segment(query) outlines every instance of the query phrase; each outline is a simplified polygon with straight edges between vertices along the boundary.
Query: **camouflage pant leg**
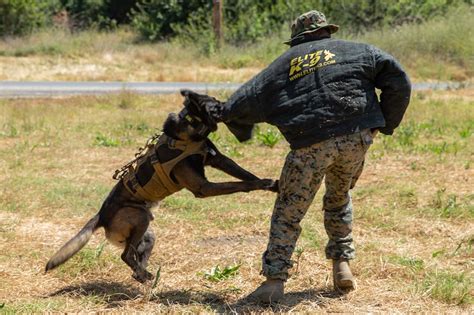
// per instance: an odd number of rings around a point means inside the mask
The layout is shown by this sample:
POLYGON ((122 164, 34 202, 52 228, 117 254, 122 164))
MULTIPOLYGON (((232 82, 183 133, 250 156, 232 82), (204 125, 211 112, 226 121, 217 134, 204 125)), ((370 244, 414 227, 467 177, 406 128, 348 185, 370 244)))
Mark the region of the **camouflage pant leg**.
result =
POLYGON ((292 262, 290 259, 301 231, 300 223, 313 200, 316 193, 320 186, 327 167, 331 163, 335 147, 328 141, 310 147, 292 151, 288 155, 280 179, 280 190, 274 208, 271 223, 269 242, 262 259, 263 273, 267 278, 278 278, 284 280, 288 279, 288 269, 292 267, 292 262))
POLYGON ((352 222, 353 212, 352 203, 349 191, 354 185, 361 173, 364 164, 365 154, 372 141, 369 131, 362 131, 364 132, 337 138, 338 156, 334 163, 327 169, 325 181, 326 191, 323 202, 324 216, 324 224, 329 239, 325 250, 327 259, 337 259, 342 258, 349 259, 353 259, 355 255, 355 249, 353 244, 352 231, 352 222))

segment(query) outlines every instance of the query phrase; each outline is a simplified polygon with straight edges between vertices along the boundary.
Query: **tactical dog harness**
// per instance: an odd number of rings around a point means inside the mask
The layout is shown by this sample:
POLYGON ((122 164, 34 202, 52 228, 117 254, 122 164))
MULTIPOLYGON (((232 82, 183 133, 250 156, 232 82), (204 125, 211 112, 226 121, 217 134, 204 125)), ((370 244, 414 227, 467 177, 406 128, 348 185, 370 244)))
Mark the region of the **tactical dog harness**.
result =
POLYGON ((179 140, 170 137, 165 134, 155 135, 148 139, 144 147, 140 148, 134 159, 119 169, 115 171, 113 178, 122 180, 127 190, 138 199, 153 202, 161 200, 170 195, 184 188, 174 179, 171 173, 173 169, 179 162, 192 155, 200 155, 205 162, 208 153, 215 154, 215 151, 207 145, 207 137, 212 130, 203 121, 196 113, 191 113, 187 108, 191 101, 187 98, 184 104, 185 106, 178 115, 180 119, 185 120, 193 127, 198 135, 202 137, 203 141, 179 140))
POLYGON ((130 162, 115 173, 114 178, 117 179, 121 178, 127 190, 138 199, 145 200, 151 202, 159 201, 172 194, 184 188, 172 178, 172 170, 182 160, 192 155, 200 155, 205 160, 210 151, 205 140, 199 142, 176 140, 164 134, 158 136, 149 140, 146 146, 137 153, 137 158, 130 162))

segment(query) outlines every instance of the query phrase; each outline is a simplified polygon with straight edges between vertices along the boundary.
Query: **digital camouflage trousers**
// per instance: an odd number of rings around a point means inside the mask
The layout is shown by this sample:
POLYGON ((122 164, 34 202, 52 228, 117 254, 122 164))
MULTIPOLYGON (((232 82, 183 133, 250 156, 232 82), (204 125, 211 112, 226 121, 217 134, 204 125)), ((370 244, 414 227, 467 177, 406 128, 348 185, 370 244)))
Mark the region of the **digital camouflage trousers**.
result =
POLYGON ((288 155, 279 181, 279 191, 272 215, 269 242, 262 259, 262 274, 268 278, 286 280, 288 276, 288 269, 292 267, 291 257, 301 230, 300 223, 312 202, 325 176, 326 192, 323 199, 324 221, 325 229, 329 239, 325 250, 327 259, 353 259, 355 255, 355 250, 352 237, 352 223, 353 211, 349 190, 353 188, 362 171, 366 153, 372 141, 372 135, 369 129, 364 131, 327 140, 302 149, 292 150, 288 155))

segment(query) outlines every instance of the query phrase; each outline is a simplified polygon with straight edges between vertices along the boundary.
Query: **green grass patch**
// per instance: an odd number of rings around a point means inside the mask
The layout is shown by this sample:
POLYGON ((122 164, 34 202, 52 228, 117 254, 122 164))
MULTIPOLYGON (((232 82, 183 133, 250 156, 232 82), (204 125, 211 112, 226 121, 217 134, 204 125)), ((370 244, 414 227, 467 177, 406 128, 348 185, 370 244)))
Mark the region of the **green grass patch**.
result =
POLYGON ((446 188, 442 188, 437 190, 433 197, 431 201, 430 206, 427 211, 433 214, 442 218, 474 218, 474 194, 469 195, 461 197, 455 194, 446 192, 446 188))
POLYGON ((124 263, 120 260, 120 255, 116 255, 106 250, 107 242, 105 241, 97 246, 93 247, 87 245, 83 248, 67 262, 57 268, 57 273, 62 277, 68 277, 66 278, 82 276, 87 273, 93 272, 97 270, 103 269, 112 264, 117 265, 124 263))
POLYGON ((432 271, 427 273, 417 284, 418 290, 431 297, 442 302, 455 305, 470 304, 474 303, 474 299, 471 291, 474 284, 473 279, 466 273, 456 273, 445 271, 432 271))
POLYGON ((9 303, 4 303, 2 308, 0 308, 0 312, 3 314, 28 314, 50 312, 58 312, 63 311, 67 309, 67 301, 64 299, 58 299, 37 299, 25 301, 21 301, 9 303))
POLYGON ((99 133, 95 136, 93 144, 96 146, 111 147, 116 147, 120 146, 120 141, 109 136, 105 135, 101 133, 99 133))
POLYGON ((413 272, 417 272, 421 271, 425 268, 425 264, 423 260, 419 258, 412 257, 396 256, 391 256, 388 260, 392 262, 408 268, 409 270, 413 272))

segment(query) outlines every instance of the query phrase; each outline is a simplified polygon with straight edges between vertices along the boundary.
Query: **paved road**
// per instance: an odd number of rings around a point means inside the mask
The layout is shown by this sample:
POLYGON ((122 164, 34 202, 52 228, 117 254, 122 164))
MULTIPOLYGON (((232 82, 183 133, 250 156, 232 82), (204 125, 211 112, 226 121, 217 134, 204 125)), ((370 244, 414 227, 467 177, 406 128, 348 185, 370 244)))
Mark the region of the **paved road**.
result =
POLYGON ((236 90, 241 84, 231 83, 204 83, 182 82, 56 82, 58 81, 50 82, 43 81, 39 82, 31 81, 0 81, 0 97, 6 98, 23 97, 44 97, 74 95, 94 95, 112 93, 131 92, 149 94, 165 94, 176 93, 183 89, 189 89, 205 93, 214 90, 236 90))
MULTIPOLYGON (((78 95, 94 95, 112 93, 129 92, 149 94, 165 94, 176 93, 183 89, 189 89, 206 93, 215 90, 235 90, 242 84, 236 83, 208 83, 178 82, 55 82, 49 82, 43 81, 39 82, 31 81, 0 81, 0 98, 43 97, 78 95)), ((449 82, 441 82, 437 83, 414 83, 414 90, 437 90, 454 89, 466 87, 472 87, 472 84, 449 82)))

